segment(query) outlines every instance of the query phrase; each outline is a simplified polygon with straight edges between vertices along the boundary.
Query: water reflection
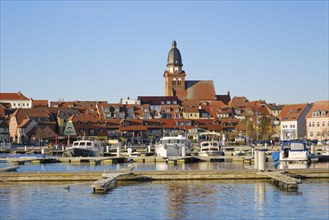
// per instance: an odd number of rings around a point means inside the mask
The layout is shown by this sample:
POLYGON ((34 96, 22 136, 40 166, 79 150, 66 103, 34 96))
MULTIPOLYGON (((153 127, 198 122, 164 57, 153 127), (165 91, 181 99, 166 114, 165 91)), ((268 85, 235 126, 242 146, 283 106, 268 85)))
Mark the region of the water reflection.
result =
POLYGON ((167 194, 166 205, 168 212, 168 218, 173 219, 187 219, 190 217, 191 213, 190 207, 198 207, 202 206, 204 210, 202 210, 210 215, 217 212, 217 203, 216 194, 218 191, 218 187, 213 184, 205 184, 201 181, 173 181, 167 184, 167 194))
POLYGON ((258 213, 264 213, 265 211, 265 199, 266 191, 265 182, 256 182, 255 185, 254 201, 255 207, 255 211, 256 209, 258 213))

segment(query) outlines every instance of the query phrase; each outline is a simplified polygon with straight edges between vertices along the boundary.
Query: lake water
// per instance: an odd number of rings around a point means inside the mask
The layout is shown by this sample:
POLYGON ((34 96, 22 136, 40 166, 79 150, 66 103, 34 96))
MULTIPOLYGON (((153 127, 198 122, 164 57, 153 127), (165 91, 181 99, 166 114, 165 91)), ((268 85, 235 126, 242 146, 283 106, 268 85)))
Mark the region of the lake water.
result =
POLYGON ((268 182, 260 181, 158 181, 143 183, 118 183, 117 187, 105 194, 92 194, 92 190, 87 183, 64 183, 59 184, 43 183, 31 183, 1 184, 0 194, 1 206, 0 219, 104 219, 329 219, 329 182, 325 180, 317 181, 303 181, 297 192, 290 192, 282 191, 268 182), (70 190, 64 188, 70 184, 70 190))
MULTIPOLYGON (((241 170, 252 167, 248 164, 245 164, 241 162, 202 162, 187 164, 179 164, 175 165, 162 162, 155 163, 153 162, 147 162, 145 163, 129 163, 129 166, 134 166, 136 170, 241 170)), ((119 170, 127 167, 128 163, 122 164, 91 165, 88 163, 83 164, 65 163, 60 163, 38 164, 27 163, 24 165, 19 165, 18 172, 67 172, 100 171, 119 170)), ((311 165, 307 165, 307 163, 298 163, 294 164, 280 164, 278 168, 283 169, 287 167, 289 169, 309 169, 320 168, 329 169, 329 163, 312 163, 311 165)), ((275 169, 272 161, 265 164, 267 169, 275 169)), ((1 157, 19 157, 22 155, 17 155, 1 154, 1 157)), ((11 164, 4 163, 0 163, 0 168, 11 166, 11 164)), ((42 157, 42 155, 36 155, 24 155, 24 157, 42 157)))
MULTIPOLYGON (((329 179, 305 180, 299 186, 298 192, 288 192, 280 190, 268 181, 169 181, 137 182, 119 182, 116 188, 103 195, 93 194, 89 184, 84 182, 38 183, 4 183, 0 181, 0 219, 57 219, 181 219, 329 219, 329 179), (71 189, 65 189, 69 184, 71 189)), ((215 162, 211 163, 201 163, 173 165, 164 163, 133 163, 137 170, 244 170, 246 165, 242 163, 232 163, 215 162)), ((29 164, 21 165, 17 172, 54 172, 59 171, 64 172, 116 170, 125 168, 128 164, 114 164, 93 166, 88 164, 29 164)), ((309 167, 305 164, 300 165, 306 169, 321 168, 329 168, 329 163, 314 163, 309 167)), ((267 163, 268 167, 272 168, 273 163, 267 163)), ((0 163, 1 167, 9 166, 0 163)))

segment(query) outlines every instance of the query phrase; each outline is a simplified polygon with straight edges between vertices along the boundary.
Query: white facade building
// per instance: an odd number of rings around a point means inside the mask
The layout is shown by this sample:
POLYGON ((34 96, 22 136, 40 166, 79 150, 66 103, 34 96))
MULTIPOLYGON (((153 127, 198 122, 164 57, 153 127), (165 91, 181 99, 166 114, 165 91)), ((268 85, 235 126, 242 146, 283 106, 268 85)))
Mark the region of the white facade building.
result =
POLYGON ((7 103, 11 105, 11 109, 29 108, 32 108, 32 99, 28 98, 21 93, 22 92, 19 92, 15 93, 0 93, 0 103, 4 103, 5 104, 7 103))

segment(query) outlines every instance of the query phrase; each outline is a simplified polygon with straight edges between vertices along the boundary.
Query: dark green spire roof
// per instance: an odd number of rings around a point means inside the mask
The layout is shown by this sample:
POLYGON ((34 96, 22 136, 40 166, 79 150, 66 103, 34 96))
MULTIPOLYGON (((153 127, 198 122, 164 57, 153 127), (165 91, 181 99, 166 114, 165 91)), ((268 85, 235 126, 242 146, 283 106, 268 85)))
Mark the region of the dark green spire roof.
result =
POLYGON ((177 48, 177 44, 175 40, 172 43, 172 47, 170 51, 169 52, 167 61, 167 65, 170 65, 181 66, 179 67, 183 66, 182 61, 181 55, 179 50, 177 48))

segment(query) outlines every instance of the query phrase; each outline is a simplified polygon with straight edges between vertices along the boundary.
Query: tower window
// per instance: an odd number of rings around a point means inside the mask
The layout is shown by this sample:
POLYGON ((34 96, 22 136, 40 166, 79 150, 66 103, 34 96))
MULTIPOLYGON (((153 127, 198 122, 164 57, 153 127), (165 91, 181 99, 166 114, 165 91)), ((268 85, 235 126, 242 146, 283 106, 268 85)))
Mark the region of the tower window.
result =
POLYGON ((177 85, 181 85, 181 78, 179 78, 178 81, 177 85))
POLYGON ((175 85, 173 86, 177 85, 177 83, 176 78, 173 78, 172 85, 175 85))

